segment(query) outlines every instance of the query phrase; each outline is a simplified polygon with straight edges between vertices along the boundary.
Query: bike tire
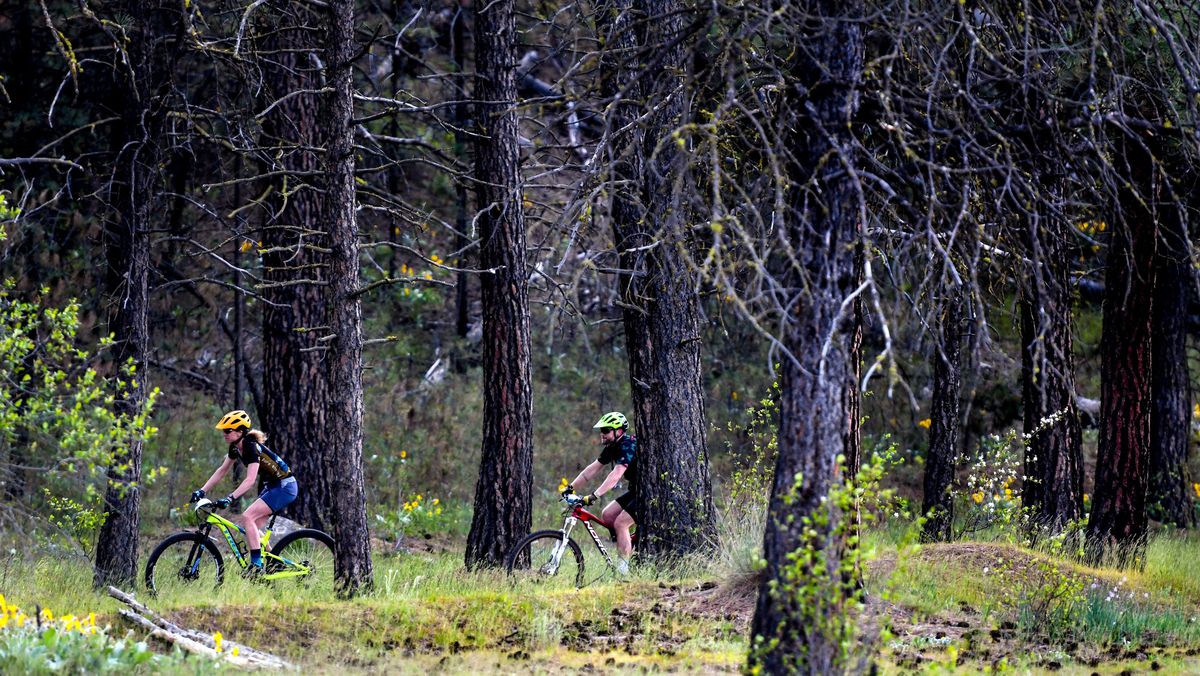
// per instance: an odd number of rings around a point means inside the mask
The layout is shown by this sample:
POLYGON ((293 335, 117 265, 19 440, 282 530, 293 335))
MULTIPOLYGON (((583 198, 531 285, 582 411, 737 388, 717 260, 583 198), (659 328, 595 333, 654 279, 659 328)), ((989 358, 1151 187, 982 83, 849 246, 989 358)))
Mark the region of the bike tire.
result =
MULTIPOLYGON (((334 558, 334 539, 325 532, 314 529, 301 529, 284 535, 271 549, 272 555, 298 563, 310 569, 308 574, 295 577, 284 577, 276 579, 277 583, 293 582, 306 589, 318 593, 334 593, 336 589, 334 558)), ((271 558, 265 561, 267 575, 286 574, 287 568, 271 558)))
POLYGON ((157 545, 148 558, 144 574, 145 587, 149 593, 156 596, 200 589, 207 591, 223 584, 224 562, 221 553, 209 538, 198 533, 185 532, 171 535, 157 545))
POLYGON ((554 548, 562 541, 563 532, 558 530, 545 530, 532 533, 521 540, 505 556, 505 569, 509 576, 531 581, 568 580, 573 576, 573 583, 576 588, 584 586, 584 558, 581 548, 571 537, 567 538, 567 551, 563 553, 558 566, 552 570, 548 569, 554 548))

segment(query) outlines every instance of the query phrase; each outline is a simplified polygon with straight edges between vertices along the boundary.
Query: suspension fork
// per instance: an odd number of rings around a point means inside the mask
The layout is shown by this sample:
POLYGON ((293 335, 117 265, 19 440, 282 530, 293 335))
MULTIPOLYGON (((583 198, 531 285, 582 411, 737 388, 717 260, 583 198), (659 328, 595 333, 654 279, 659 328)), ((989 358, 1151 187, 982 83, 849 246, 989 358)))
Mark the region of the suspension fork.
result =
POLYGON ((552 562, 555 569, 557 569, 562 557, 568 546, 570 532, 578 521, 577 517, 570 515, 566 517, 562 530, 562 537, 552 553, 552 562))
MULTIPOLYGON (((197 572, 204 550, 203 544, 199 541, 193 541, 187 561, 187 566, 190 574, 194 574, 197 572)), ((211 524, 206 524, 197 530, 204 539, 208 539, 211 528, 211 524)))

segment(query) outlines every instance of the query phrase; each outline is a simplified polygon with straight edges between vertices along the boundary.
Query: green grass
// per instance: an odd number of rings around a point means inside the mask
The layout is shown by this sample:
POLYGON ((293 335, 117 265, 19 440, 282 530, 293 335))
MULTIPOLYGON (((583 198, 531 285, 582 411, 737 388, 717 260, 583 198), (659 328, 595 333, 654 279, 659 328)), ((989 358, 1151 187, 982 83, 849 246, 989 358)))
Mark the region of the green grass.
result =
MULTIPOLYGON (((717 554, 668 568, 644 567, 626 584, 602 573, 597 553, 583 541, 595 582, 584 588, 514 582, 499 572, 465 572, 459 551, 375 557, 375 589, 349 602, 284 584, 251 584, 232 574, 220 589, 144 600, 185 625, 274 652, 317 671, 541 671, 596 669, 620 673, 664 669, 691 671, 739 670, 748 644, 745 633, 756 589, 759 525, 745 515, 721 521, 717 554)), ((1037 670, 1059 662, 1066 672, 1096 662, 1091 671, 1109 672, 1108 666, 1146 670, 1154 659, 1167 671, 1183 672, 1200 666, 1186 653, 1200 647, 1200 592, 1191 536, 1161 535, 1151 540, 1145 571, 1133 572, 1088 568, 1011 545, 983 543, 925 546, 915 553, 897 555, 904 529, 892 526, 868 532, 865 542, 879 551, 866 582, 898 633, 879 653, 884 673, 906 669, 971 673, 1007 658, 1011 668, 1037 670), (1067 637, 1046 635, 1026 605, 1012 603, 1012 589, 1038 590, 1032 570, 1047 561, 1085 582, 1067 637), (941 639, 935 634, 961 622, 968 625, 941 639)), ((83 558, 41 557, 34 564, 11 554, 0 561, 0 588, 12 604, 48 607, 57 615, 95 613, 121 636, 127 629, 116 614, 119 603, 91 590, 90 566, 83 558)))
MULTIPOLYGON (((724 664, 744 650, 744 640, 726 624, 709 622, 685 612, 661 609, 651 615, 641 612, 661 591, 650 569, 621 585, 608 576, 581 591, 569 586, 548 589, 534 584, 515 584, 498 572, 466 573, 458 554, 377 556, 374 590, 348 602, 323 594, 312 594, 285 583, 270 585, 253 584, 233 575, 217 590, 154 598, 138 593, 149 605, 191 627, 269 650, 304 664, 372 669, 393 663, 399 654, 447 657, 463 652, 557 654, 564 648, 589 654, 613 651, 642 658, 640 664, 663 654, 686 661, 724 664)), ((78 615, 93 612, 122 632, 125 628, 117 616, 118 602, 91 590, 90 570, 85 561, 42 558, 32 565, 14 563, 4 591, 12 602, 31 607, 36 605, 78 615)))

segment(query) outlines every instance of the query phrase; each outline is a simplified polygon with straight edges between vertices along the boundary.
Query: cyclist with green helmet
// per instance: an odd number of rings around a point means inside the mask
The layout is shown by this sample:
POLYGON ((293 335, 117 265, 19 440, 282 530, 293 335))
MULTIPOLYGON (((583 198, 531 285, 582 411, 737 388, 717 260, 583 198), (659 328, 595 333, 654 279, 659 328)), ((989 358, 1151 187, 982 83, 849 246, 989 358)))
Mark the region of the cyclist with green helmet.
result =
POLYGON ((581 471, 574 481, 567 485, 564 493, 574 493, 574 486, 594 480, 608 464, 613 466, 608 475, 592 493, 584 497, 584 504, 592 504, 615 487, 623 478, 627 483, 629 490, 606 505, 600 516, 603 520, 613 525, 617 540, 617 547, 620 557, 617 570, 623 575, 628 575, 628 561, 632 553, 631 528, 634 524, 633 512, 636 504, 636 496, 633 488, 636 484, 636 438, 628 432, 628 420, 621 412, 611 412, 602 416, 592 429, 598 429, 603 446, 598 458, 581 471))
POLYGON ((222 431, 225 442, 229 444, 227 456, 205 484, 191 495, 192 502, 197 501, 222 480, 237 461, 241 461, 246 467, 246 477, 228 496, 214 502, 218 507, 226 508, 237 499, 246 494, 257 484, 259 496, 241 515, 238 523, 244 530, 253 568, 248 568, 247 572, 261 572, 263 565, 260 546, 260 529, 272 513, 279 513, 297 498, 298 485, 287 463, 265 446, 266 434, 259 430, 252 429, 251 421, 246 411, 236 410, 223 415, 215 429, 222 431))

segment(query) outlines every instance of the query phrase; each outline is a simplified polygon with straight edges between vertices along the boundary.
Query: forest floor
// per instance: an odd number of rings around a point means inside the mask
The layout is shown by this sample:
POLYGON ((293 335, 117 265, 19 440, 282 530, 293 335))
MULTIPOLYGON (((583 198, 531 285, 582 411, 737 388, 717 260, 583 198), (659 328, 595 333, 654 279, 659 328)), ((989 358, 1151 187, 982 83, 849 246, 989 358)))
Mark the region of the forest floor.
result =
MULTIPOLYGON (((463 573, 459 543, 434 538, 405 553, 377 555, 374 591, 351 601, 317 597, 282 585, 253 585, 235 576, 212 595, 148 600, 151 606, 183 625, 277 654, 315 673, 485 673, 737 673, 744 667, 756 589, 753 575, 720 580, 703 574, 665 576, 645 569, 624 583, 605 575, 583 589, 518 586, 499 573, 463 573)), ((1090 673, 1200 673, 1200 563, 1195 540, 1165 536, 1152 542, 1145 570, 1133 572, 1086 568, 1026 549, 991 542, 925 546, 914 552, 883 547, 866 574, 868 601, 859 619, 865 645, 882 673, 977 673, 987 671, 1090 673)), ((128 629, 116 614, 117 602, 91 592, 85 566, 49 556, 33 566, 0 569, 0 590, 12 601, 82 614, 93 611, 118 634, 128 629)))

